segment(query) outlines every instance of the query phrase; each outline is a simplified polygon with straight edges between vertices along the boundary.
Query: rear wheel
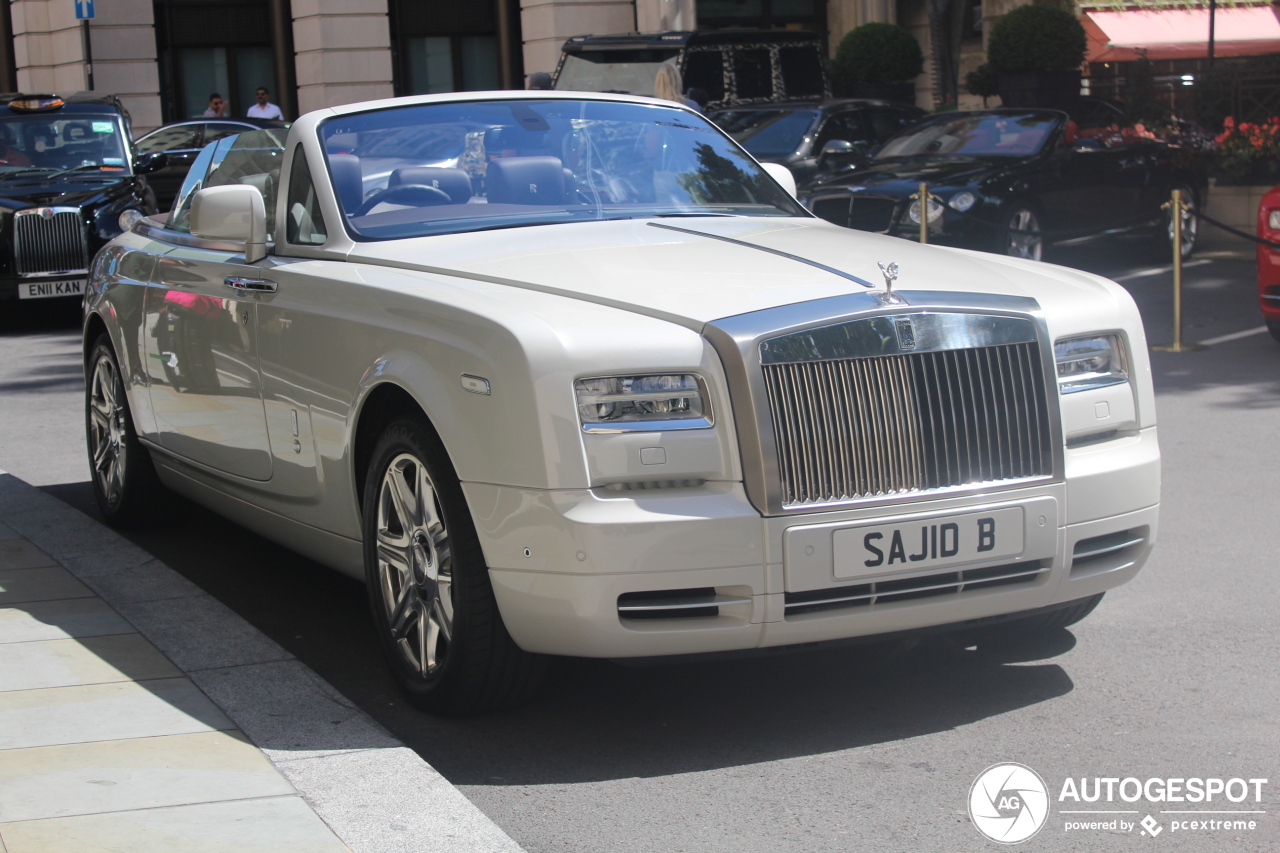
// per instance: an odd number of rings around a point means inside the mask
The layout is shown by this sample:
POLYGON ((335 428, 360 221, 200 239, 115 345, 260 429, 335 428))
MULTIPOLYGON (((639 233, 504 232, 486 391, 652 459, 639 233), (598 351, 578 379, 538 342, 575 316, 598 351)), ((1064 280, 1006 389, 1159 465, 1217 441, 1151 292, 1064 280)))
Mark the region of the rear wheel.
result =
POLYGON ((1268 330, 1273 339, 1280 343, 1280 321, 1272 320, 1267 320, 1266 323, 1268 330))
POLYGON ((119 365, 108 335, 103 334, 95 342, 90 356, 88 381, 86 389, 86 438, 95 500, 106 521, 114 526, 133 526, 156 518, 163 489, 146 448, 142 446, 137 437, 119 365))
POLYGON ((1038 261, 1042 259, 1043 249, 1043 241, 1040 221, 1035 211, 1027 203, 1017 203, 1009 209, 1005 216, 1003 229, 1004 253, 1010 256, 1024 258, 1038 261))
POLYGON ((458 715, 490 711, 523 701, 534 693, 545 666, 544 658, 519 650, 502 623, 477 535, 454 471, 434 434, 417 418, 400 418, 389 425, 378 440, 366 480, 363 505, 366 578, 375 628, 383 651, 398 686, 412 704, 433 714, 458 715))

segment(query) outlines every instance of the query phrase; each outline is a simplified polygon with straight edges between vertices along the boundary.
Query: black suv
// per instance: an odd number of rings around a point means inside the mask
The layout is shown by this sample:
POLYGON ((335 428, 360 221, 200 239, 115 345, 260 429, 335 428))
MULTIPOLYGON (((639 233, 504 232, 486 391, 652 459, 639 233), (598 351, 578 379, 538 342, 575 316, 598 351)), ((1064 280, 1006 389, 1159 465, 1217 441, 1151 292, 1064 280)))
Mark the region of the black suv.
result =
POLYGON ((116 97, 82 93, 70 96, 15 94, 0 95, 0 243, 9 250, 0 252, 0 303, 16 304, 17 300, 81 296, 90 261, 99 248, 122 231, 118 220, 126 209, 150 215, 156 211, 156 200, 143 175, 164 165, 164 155, 136 155, 132 144, 129 114, 116 97))
POLYGON ((559 90, 609 92, 653 96, 659 66, 670 63, 678 67, 686 90, 697 89, 704 101, 699 105, 705 110, 742 104, 766 103, 800 98, 813 99, 831 98, 821 38, 813 33, 784 30, 673 31, 659 34, 586 35, 571 37, 564 43, 553 86, 559 90))

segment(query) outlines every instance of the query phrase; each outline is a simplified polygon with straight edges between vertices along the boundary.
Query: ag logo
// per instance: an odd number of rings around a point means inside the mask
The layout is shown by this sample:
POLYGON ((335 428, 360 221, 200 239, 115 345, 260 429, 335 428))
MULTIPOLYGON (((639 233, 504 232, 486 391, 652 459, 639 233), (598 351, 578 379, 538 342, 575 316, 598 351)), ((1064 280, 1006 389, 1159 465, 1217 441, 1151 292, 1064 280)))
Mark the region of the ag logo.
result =
POLYGON ((988 838, 999 843, 1016 844, 1032 838, 1043 826, 1048 816, 1049 799, 1045 783, 1035 771, 1023 765, 1014 763, 1000 763, 992 766, 979 775, 971 788, 969 799, 969 814, 976 828, 988 838))

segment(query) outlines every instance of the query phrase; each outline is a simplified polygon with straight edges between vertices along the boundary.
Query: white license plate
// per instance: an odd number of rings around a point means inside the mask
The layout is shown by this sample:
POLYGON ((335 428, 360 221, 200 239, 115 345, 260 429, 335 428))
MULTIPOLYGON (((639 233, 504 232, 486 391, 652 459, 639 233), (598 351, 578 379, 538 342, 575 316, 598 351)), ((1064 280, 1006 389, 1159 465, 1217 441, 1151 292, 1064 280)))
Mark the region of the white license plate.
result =
POLYGON ((912 569, 921 569, 1017 556, 1024 551, 1024 511, 1021 506, 958 515, 843 529, 834 532, 834 577, 841 579, 912 569))
POLYGON ((83 295, 85 286, 85 280, 72 280, 68 281, 20 282, 18 287, 20 299, 33 299, 83 295))

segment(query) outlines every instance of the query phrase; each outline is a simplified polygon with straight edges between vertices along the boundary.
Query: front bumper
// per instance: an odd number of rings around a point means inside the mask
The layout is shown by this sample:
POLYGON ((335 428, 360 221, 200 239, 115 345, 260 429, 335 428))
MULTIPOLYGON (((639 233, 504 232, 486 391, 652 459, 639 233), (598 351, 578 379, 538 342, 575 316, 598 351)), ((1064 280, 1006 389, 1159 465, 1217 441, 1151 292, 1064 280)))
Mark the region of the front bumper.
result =
POLYGON ((1066 481, 976 495, 907 500, 895 505, 763 518, 748 501, 739 483, 711 483, 699 488, 647 492, 541 491, 472 483, 463 484, 490 568, 495 594, 507 629, 522 649, 549 654, 619 658, 731 651, 897 633, 1032 610, 1085 598, 1127 582, 1142 568, 1154 544, 1158 523, 1159 457, 1154 428, 1066 455, 1066 481), (836 579, 833 567, 833 535, 843 528, 887 522, 915 523, 1006 507, 1024 507, 1023 552, 1016 557, 915 571, 905 569, 836 579), (639 619, 620 616, 619 603, 622 597, 646 599, 675 590, 714 593, 712 609, 690 609, 692 615, 639 619), (835 599, 846 593, 860 602, 816 609, 803 604, 816 598, 835 599), (858 596, 871 584, 915 592, 858 596), (977 581, 993 572, 1020 575, 995 584, 977 581), (959 571, 976 583, 952 583, 959 571))

